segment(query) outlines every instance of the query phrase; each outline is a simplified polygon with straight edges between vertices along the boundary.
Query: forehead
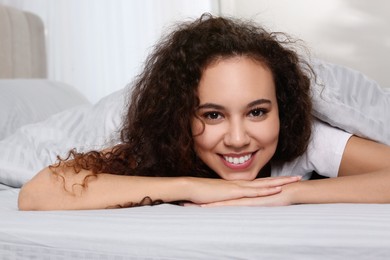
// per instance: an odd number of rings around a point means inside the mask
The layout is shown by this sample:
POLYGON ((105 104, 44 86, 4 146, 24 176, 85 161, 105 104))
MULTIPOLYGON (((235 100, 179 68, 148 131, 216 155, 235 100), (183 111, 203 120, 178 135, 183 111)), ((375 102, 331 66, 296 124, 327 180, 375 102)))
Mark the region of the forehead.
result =
POLYGON ((259 98, 266 98, 276 101, 275 86, 272 73, 270 69, 262 63, 249 57, 241 56, 226 58, 217 60, 208 65, 203 72, 198 88, 198 95, 201 103, 208 102, 212 102, 216 103, 221 102, 230 102, 244 100, 249 100, 259 98))

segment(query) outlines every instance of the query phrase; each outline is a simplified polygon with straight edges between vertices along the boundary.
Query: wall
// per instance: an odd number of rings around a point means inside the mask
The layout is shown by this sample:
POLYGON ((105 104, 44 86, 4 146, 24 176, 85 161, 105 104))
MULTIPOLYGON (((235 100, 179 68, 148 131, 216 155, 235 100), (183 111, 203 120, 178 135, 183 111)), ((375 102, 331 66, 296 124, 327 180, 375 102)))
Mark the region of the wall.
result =
POLYGON ((390 87, 390 79, 388 69, 390 65, 390 0, 329 0, 325 1, 311 0, 141 0, 0 0, 0 3, 6 4, 38 14, 45 22, 47 35, 49 78, 54 80, 63 81, 76 87, 93 102, 110 93, 121 88, 131 81, 139 72, 146 57, 153 45, 165 30, 175 21, 196 17, 205 12, 219 13, 254 19, 273 30, 284 31, 304 40, 311 49, 313 55, 329 61, 342 64, 361 71, 378 81, 381 85, 390 87))
POLYGON ((345 65, 361 71, 378 82, 383 86, 390 87, 390 1, 384 0, 329 0, 323 1, 313 0, 220 0, 222 14, 253 19, 264 25, 269 29, 282 31, 304 40, 311 51, 312 55, 332 62, 345 65))
POLYGON ((107 0, 0 0, 0 3, 38 14, 44 21, 46 29, 48 56, 48 78, 68 83, 79 89, 90 101, 95 102, 105 95, 122 88, 138 74, 147 55, 166 28, 176 21, 196 17, 205 12, 215 12, 218 8, 218 0, 200 0, 196 1, 188 0, 107 0))

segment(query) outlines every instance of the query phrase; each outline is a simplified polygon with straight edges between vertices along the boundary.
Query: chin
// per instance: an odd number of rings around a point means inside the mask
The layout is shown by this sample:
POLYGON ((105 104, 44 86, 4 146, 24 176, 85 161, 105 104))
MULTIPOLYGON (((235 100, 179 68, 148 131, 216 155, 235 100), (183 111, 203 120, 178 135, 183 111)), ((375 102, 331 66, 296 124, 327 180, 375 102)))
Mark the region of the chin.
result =
POLYGON ((226 174, 227 173, 223 174, 219 174, 220 177, 225 180, 232 181, 236 181, 240 180, 245 181, 252 181, 257 178, 257 174, 247 173, 232 173, 226 174))

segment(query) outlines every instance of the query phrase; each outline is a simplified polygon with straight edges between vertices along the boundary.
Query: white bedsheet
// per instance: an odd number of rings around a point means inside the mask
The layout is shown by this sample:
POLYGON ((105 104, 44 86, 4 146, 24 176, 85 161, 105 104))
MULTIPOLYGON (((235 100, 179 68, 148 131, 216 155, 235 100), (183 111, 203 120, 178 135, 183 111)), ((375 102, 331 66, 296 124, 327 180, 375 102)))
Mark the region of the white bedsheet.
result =
POLYGON ((302 205, 283 207, 231 207, 209 208, 183 207, 171 205, 164 205, 112 210, 30 212, 17 211, 16 204, 19 189, 0 190, 0 259, 328 259, 390 259, 390 205, 364 204, 346 204, 302 205))

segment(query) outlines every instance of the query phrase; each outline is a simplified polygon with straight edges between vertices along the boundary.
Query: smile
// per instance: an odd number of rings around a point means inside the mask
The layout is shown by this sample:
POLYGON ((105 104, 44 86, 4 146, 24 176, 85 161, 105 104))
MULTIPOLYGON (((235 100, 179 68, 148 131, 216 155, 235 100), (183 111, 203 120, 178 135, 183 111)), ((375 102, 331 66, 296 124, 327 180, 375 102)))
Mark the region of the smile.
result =
POLYGON ((252 152, 254 153, 250 153, 238 155, 231 155, 233 154, 225 155, 220 155, 221 158, 224 165, 233 170, 243 170, 249 167, 254 159, 254 154, 257 152, 252 152))
POLYGON ((225 160, 226 161, 230 163, 235 165, 242 164, 246 162, 251 159, 252 155, 253 154, 249 154, 247 155, 238 157, 224 156, 223 157, 225 160))

